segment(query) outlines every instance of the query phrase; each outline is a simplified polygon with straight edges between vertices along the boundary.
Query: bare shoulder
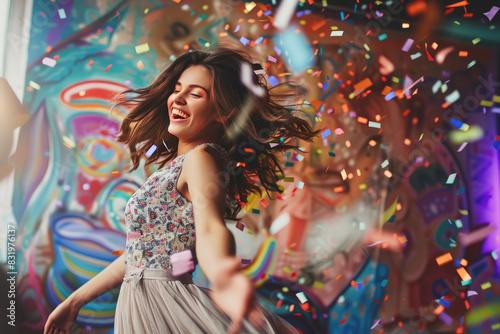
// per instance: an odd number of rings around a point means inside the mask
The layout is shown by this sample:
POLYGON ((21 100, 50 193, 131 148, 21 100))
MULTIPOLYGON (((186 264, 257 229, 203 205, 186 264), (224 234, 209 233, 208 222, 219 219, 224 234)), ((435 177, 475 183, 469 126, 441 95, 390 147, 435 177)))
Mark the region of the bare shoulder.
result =
POLYGON ((185 160, 185 164, 191 169, 195 169, 201 171, 212 171, 216 172, 222 170, 223 163, 222 158, 220 154, 217 150, 213 148, 208 145, 203 145, 194 149, 186 155, 185 160))

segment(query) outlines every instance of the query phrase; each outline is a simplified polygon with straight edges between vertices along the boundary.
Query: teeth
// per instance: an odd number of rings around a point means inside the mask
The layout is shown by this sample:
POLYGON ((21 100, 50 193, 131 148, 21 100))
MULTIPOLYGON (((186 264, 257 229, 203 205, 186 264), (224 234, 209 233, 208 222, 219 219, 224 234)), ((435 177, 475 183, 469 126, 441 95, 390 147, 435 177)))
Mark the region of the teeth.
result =
POLYGON ((188 118, 189 116, 189 115, 180 110, 179 110, 175 108, 172 109, 172 114, 175 114, 183 118, 188 118))

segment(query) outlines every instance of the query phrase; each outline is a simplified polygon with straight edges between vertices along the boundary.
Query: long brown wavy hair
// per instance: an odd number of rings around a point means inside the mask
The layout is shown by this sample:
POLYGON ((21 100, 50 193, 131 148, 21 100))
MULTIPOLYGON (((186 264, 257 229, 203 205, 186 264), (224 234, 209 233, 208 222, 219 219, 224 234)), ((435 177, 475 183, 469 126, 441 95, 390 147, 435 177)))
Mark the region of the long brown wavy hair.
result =
POLYGON ((252 57, 244 51, 231 49, 224 47, 215 47, 210 49, 191 51, 178 57, 145 88, 129 89, 119 94, 113 107, 128 106, 132 108, 122 122, 117 140, 128 145, 133 163, 130 172, 138 168, 142 158, 146 158, 146 165, 160 163, 160 168, 177 156, 178 139, 167 131, 170 122, 167 110, 167 99, 173 93, 176 83, 185 69, 193 65, 202 65, 212 73, 212 87, 209 95, 212 106, 211 111, 217 119, 222 119, 223 134, 220 145, 226 149, 230 164, 231 175, 228 190, 230 195, 238 199, 239 203, 228 213, 228 217, 234 219, 251 193, 263 194, 261 188, 266 189, 267 195, 271 191, 283 192, 283 188, 276 183, 285 176, 280 161, 283 152, 290 149, 299 151, 298 146, 290 145, 291 139, 300 138, 310 142, 319 134, 320 130, 314 131, 306 119, 310 116, 300 108, 307 93, 303 87, 285 83, 269 88, 266 80, 262 74, 257 74, 252 70, 261 66, 252 62, 252 57), (241 78, 243 65, 250 69, 252 84, 242 82, 241 78), (153 145, 157 146, 154 153, 146 157, 146 153, 153 145), (261 89, 260 93, 254 93, 256 89, 261 89), (163 144, 163 140, 169 149, 169 151, 163 144))

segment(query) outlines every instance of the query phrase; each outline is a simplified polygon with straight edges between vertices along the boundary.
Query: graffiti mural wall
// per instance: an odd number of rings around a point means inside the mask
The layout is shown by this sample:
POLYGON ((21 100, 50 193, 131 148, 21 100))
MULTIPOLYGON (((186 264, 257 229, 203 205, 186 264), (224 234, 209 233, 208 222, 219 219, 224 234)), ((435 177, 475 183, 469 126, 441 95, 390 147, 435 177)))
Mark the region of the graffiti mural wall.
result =
MULTIPOLYGON (((441 7, 432 1, 396 2, 356 2, 343 6, 320 1, 271 1, 267 2, 159 0, 143 1, 38 0, 33 2, 24 105, 30 110, 30 120, 21 127, 17 149, 11 160, 15 163, 15 188, 12 198, 13 213, 18 225, 18 304, 23 311, 18 324, 23 333, 41 332, 48 315, 59 303, 113 261, 126 246, 124 210, 129 198, 155 170, 154 166, 127 173, 131 163, 126 148, 114 139, 127 109, 109 110, 115 94, 127 88, 145 86, 181 53, 214 45, 230 45, 251 51, 263 65, 269 86, 291 80, 308 90, 304 108, 312 125, 323 133, 314 143, 297 142, 303 153, 292 151, 283 156, 285 193, 275 198, 250 196, 239 224, 227 223, 237 240, 238 255, 251 261, 245 270, 255 283, 260 302, 304 333, 400 333, 469 332, 499 328, 497 255, 500 193, 496 115, 499 99, 495 51, 486 38, 438 34, 429 27, 456 25, 450 17, 457 15, 459 23, 492 25, 498 18, 476 13, 472 17, 462 15, 467 6, 441 7), (390 251, 383 238, 394 234, 402 245, 400 251, 390 251), (292 3, 290 21, 280 29, 283 19, 278 12, 292 3)), ((86 304, 77 317, 79 331, 111 333, 119 287, 86 304)), ((195 283, 209 285, 200 269, 195 272, 195 283)))

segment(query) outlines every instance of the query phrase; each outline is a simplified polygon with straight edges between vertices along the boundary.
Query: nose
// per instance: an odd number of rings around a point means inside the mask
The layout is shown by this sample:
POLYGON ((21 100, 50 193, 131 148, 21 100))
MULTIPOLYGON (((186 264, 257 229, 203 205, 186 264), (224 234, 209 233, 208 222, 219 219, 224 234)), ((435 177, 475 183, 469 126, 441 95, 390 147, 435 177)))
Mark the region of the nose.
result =
POLYGON ((185 100, 182 92, 178 92, 178 93, 174 95, 174 103, 183 104, 185 104, 185 100))

